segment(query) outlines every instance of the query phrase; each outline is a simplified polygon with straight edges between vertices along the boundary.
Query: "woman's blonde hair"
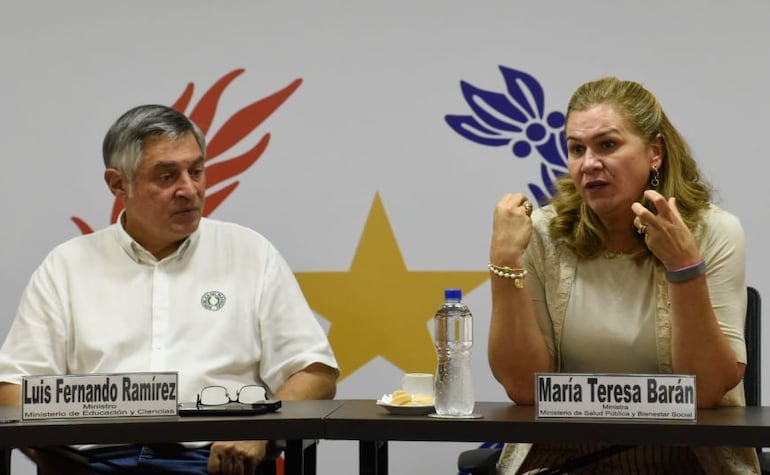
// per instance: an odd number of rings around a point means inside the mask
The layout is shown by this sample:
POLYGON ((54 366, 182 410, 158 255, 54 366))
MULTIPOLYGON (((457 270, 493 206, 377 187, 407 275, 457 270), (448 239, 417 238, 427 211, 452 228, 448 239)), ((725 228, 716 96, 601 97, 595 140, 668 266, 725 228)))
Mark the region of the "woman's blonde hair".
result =
MULTIPOLYGON (((609 104, 627 121, 627 125, 649 145, 660 135, 664 146, 662 163, 658 171, 659 185, 654 188, 666 198, 675 197, 678 210, 689 229, 694 231, 699 219, 699 213, 710 205, 711 195, 708 185, 701 180, 699 171, 686 142, 664 113, 657 99, 653 94, 638 83, 631 81, 623 81, 613 76, 582 84, 574 93, 569 103, 566 118, 574 111, 583 111, 600 104, 609 104)), ((569 174, 565 174, 558 179, 556 185, 557 190, 552 202, 557 216, 550 222, 550 234, 553 239, 566 241, 580 257, 592 257, 606 249, 606 233, 603 225, 596 214, 588 207, 579 194, 569 174)), ((641 202, 654 212, 654 207, 650 202, 641 202)))

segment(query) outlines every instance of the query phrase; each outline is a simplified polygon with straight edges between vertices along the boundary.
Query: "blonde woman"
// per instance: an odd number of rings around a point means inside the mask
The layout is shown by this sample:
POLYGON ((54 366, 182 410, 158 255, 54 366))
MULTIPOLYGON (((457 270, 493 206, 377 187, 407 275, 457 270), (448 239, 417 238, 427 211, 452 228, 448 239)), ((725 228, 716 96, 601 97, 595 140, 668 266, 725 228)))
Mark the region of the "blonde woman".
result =
MULTIPOLYGON (((506 194, 495 207, 490 256, 492 287, 492 313, 488 354, 492 372, 512 400, 520 404, 533 404, 535 372, 672 373, 696 375, 698 406, 745 405, 741 381, 747 359, 743 332, 746 307, 744 230, 736 217, 711 203, 711 195, 682 136, 669 121, 655 96, 637 82, 605 78, 579 86, 569 102, 565 125, 569 173, 561 178, 552 204, 534 211, 524 194, 506 194)), ((592 473, 758 473, 758 462, 753 448, 737 448, 640 446, 615 455, 589 467, 592 473)), ((595 444, 507 444, 499 463, 500 474, 527 473, 603 448, 595 444)))

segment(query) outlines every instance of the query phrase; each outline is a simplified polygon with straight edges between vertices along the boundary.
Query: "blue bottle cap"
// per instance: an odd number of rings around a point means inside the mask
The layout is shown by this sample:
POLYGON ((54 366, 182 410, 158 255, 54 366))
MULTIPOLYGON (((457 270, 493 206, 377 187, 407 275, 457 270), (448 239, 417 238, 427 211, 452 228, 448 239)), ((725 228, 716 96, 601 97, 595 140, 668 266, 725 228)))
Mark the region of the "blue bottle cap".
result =
POLYGON ((458 300, 458 301, 462 299, 462 290, 460 289, 445 289, 444 295, 446 300, 458 300))

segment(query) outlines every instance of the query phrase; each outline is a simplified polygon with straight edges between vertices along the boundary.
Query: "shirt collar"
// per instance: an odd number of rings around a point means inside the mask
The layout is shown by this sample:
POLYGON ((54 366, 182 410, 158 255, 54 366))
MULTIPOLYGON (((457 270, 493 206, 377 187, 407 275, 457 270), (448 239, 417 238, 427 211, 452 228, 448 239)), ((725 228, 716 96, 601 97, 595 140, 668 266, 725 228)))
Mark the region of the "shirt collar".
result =
POLYGON ((201 221, 197 229, 181 243, 179 247, 171 254, 160 261, 158 261, 152 253, 147 250, 132 238, 126 231, 123 225, 124 222, 125 210, 122 210, 116 222, 112 225, 115 230, 118 243, 131 259, 138 263, 156 264, 156 263, 172 259, 183 258, 198 241, 200 238, 200 228, 205 218, 201 218, 201 221))

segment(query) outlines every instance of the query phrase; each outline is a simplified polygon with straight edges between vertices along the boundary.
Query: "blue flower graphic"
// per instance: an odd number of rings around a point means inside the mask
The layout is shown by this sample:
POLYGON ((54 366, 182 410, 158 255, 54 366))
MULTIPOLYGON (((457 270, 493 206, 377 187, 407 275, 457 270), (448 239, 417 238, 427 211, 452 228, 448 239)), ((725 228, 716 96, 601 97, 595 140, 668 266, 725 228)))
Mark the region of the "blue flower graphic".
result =
POLYGON ((471 110, 473 115, 446 115, 445 119, 448 125, 461 136, 478 144, 495 147, 510 146, 514 156, 521 159, 530 157, 535 149, 543 160, 541 167, 542 187, 532 183, 528 185, 536 201, 542 206, 546 204, 555 191, 554 182, 557 177, 566 172, 567 149, 564 134, 565 115, 561 112, 555 111, 544 114, 545 104, 543 88, 534 77, 524 72, 503 66, 499 66, 505 82, 506 92, 497 92, 485 90, 464 81, 460 82, 463 95, 471 110))

